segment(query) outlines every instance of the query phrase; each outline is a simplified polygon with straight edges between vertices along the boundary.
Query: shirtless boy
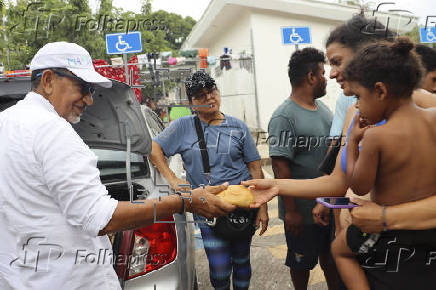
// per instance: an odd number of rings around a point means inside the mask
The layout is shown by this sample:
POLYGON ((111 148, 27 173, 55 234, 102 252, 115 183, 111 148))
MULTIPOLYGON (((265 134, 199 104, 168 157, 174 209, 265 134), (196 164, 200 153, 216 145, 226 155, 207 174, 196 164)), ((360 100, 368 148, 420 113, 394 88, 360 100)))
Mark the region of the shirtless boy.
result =
MULTIPOLYGON (((411 98, 413 90, 419 85, 423 72, 422 66, 413 49, 415 45, 406 38, 399 38, 396 42, 371 44, 359 52, 350 63, 344 72, 347 80, 358 100, 356 104, 360 114, 356 117, 346 145, 346 158, 347 178, 351 188, 355 194, 364 195, 370 192, 373 201, 383 206, 382 216, 386 215, 387 206, 425 198, 436 192, 436 109, 421 109, 414 104, 411 98), (372 126, 385 119, 385 124, 378 126, 372 126)), ((413 260, 427 248, 433 247, 436 240, 436 230, 411 232, 409 231, 385 231, 380 234, 365 234, 352 224, 338 235, 333 244, 332 251, 339 271, 348 289, 426 289, 434 277, 435 266, 426 268, 425 260, 413 260), (396 243, 407 249, 413 249, 413 255, 409 254, 409 261, 399 268, 401 257, 400 251, 396 269, 389 268, 380 253, 388 252, 385 247, 396 243), (368 272, 376 274, 367 280, 368 272), (391 242, 384 242, 386 237, 392 237, 391 242), (367 271, 379 267, 380 271, 367 271)))

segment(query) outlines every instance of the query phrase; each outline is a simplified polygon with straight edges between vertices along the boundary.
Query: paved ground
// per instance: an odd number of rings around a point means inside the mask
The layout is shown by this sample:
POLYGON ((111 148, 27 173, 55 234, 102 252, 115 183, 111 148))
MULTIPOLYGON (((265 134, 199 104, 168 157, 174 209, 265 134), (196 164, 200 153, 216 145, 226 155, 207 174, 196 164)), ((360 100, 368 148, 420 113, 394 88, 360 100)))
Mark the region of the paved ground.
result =
MULTIPOLYGON (((277 199, 275 199, 268 204, 270 221, 269 228, 265 234, 261 237, 256 234, 253 238, 251 250, 252 278, 250 288, 254 290, 277 289, 294 289, 290 278, 289 269, 284 264, 287 250, 286 245, 283 228, 283 222, 278 219, 277 199)), ((196 265, 199 289, 204 290, 213 290, 209 280, 209 269, 207 259, 201 242, 201 238, 198 231, 196 237, 197 246, 196 255, 196 265)), ((327 287, 321 270, 318 265, 311 273, 309 283, 310 287, 307 289, 314 290, 326 290, 327 287)), ((272 173, 270 166, 266 165, 263 167, 266 178, 271 177, 272 173)), ((266 152, 260 152, 262 156, 266 152)))

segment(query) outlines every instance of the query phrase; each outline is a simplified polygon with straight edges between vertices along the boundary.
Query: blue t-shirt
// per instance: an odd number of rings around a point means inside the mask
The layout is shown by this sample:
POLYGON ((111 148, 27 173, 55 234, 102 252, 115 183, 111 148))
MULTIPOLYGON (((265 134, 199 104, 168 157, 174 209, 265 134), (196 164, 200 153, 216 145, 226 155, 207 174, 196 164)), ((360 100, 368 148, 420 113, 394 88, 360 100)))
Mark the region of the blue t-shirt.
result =
POLYGON ((345 122, 345 119, 348 108, 356 102, 356 98, 353 96, 345 96, 342 91, 336 102, 335 111, 335 112, 330 130, 330 136, 334 137, 335 136, 341 136, 342 134, 343 127, 345 122))
MULTIPOLYGON (((250 179, 251 175, 246 164, 256 160, 261 160, 248 127, 240 120, 224 114, 225 119, 220 125, 210 125, 202 121, 201 124, 203 129, 208 151, 210 168, 211 169, 210 180, 210 185, 217 185, 227 182, 233 185, 240 184, 241 181, 250 179)), ((198 137, 195 129, 194 116, 184 116, 172 122, 169 127, 153 139, 161 146, 164 153, 167 157, 177 154, 181 154, 187 174, 187 181, 195 188, 202 184, 207 185, 208 183, 207 179, 203 172, 203 164, 198 142, 198 137)))

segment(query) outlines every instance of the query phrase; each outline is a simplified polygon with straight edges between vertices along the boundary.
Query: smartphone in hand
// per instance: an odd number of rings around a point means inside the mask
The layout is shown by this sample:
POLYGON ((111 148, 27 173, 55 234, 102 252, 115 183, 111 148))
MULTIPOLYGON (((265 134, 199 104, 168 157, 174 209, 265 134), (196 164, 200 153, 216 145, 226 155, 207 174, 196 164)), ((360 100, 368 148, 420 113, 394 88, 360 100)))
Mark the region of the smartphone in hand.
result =
POLYGON ((317 202, 329 208, 337 209, 338 208, 353 208, 359 206, 356 204, 351 202, 349 198, 347 197, 320 197, 316 199, 317 202))

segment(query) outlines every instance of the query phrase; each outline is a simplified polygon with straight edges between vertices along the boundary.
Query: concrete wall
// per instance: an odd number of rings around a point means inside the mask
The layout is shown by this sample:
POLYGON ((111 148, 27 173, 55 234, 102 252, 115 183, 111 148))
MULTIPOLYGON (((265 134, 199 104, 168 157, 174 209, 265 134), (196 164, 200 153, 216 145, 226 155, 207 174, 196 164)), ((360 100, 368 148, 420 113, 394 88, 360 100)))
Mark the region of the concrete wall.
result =
MULTIPOLYGON (((216 66, 211 68, 211 75, 215 78, 222 97, 221 102, 221 111, 225 113, 243 120, 251 128, 257 128, 254 98, 254 74, 252 69, 250 72, 240 67, 240 61, 236 60, 231 60, 232 69, 229 70, 223 69, 221 74, 217 75, 217 68, 221 65, 218 59, 216 66)), ((221 29, 221 33, 217 33, 212 44, 209 47, 209 54, 218 57, 223 54, 223 48, 227 47, 232 49, 232 55, 236 57, 243 51, 251 54, 251 45, 250 34, 251 24, 249 11, 243 11, 238 17, 233 19, 231 26, 226 26, 221 29)))

